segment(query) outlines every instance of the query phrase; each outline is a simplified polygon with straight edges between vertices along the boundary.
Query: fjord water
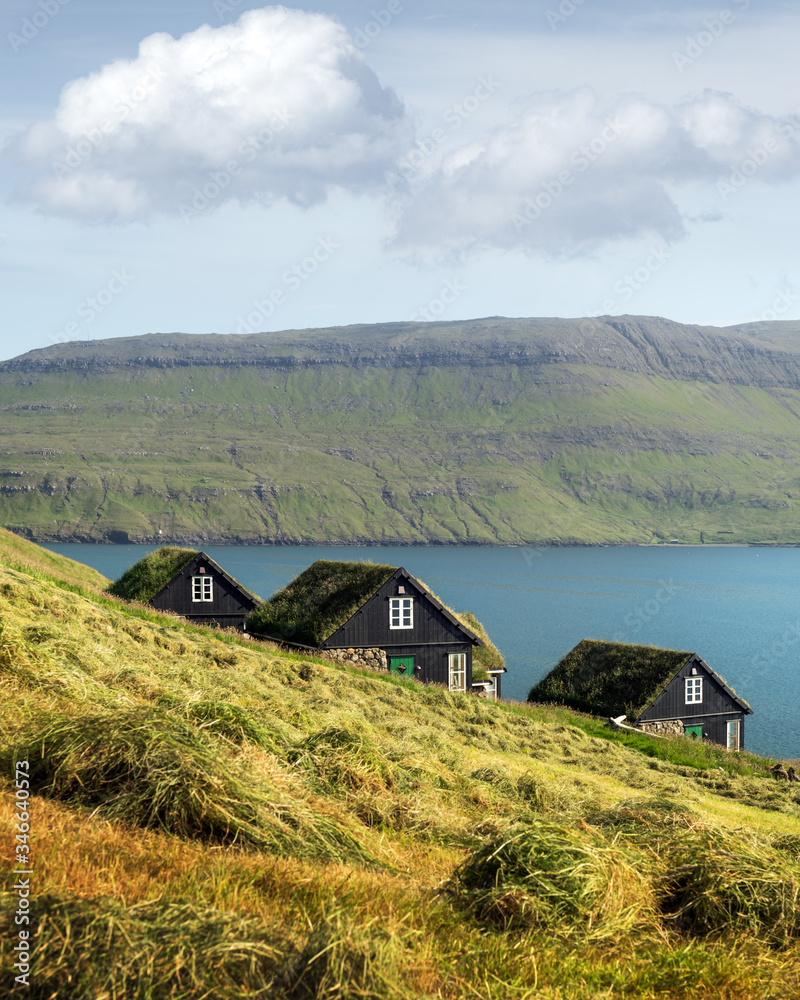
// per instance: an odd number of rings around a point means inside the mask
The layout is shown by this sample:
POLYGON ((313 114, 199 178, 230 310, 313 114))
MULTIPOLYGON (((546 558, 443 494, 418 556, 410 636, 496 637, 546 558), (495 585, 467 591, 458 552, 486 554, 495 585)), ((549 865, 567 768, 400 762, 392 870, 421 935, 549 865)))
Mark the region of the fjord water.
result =
MULTIPOLYGON (((535 682, 583 637, 646 644, 696 652, 750 704, 755 714, 745 720, 746 748, 778 758, 800 758, 800 607, 800 548, 690 547, 673 546, 574 548, 242 546, 205 546, 206 552, 249 589, 267 599, 317 558, 368 560, 407 568, 454 610, 475 612, 504 656, 509 671, 503 681, 503 697, 523 701, 535 682)), ((51 544, 46 547, 91 566, 113 579, 155 546, 121 545, 51 544)))

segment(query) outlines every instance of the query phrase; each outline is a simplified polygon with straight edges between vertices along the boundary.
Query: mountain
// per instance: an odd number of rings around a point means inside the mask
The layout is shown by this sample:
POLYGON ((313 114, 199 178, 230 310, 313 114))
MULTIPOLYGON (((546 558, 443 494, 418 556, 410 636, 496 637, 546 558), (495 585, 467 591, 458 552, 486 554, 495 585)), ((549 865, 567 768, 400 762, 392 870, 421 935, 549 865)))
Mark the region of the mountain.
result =
POLYGON ((167 334, 57 345, 0 364, 0 524, 38 540, 328 543, 607 544, 662 541, 800 543, 800 323, 768 322, 724 329, 677 324, 666 319, 625 316, 585 320, 492 318, 467 322, 369 325, 240 336, 167 334))
POLYGON ((0 852, 0 993, 72 1000, 96 997, 160 1000, 322 1000, 383 1000, 636 997, 768 1000, 799 995, 800 985, 800 792, 766 770, 773 761, 704 744, 610 731, 603 721, 559 707, 501 703, 285 651, 226 631, 206 629, 111 596, 81 567, 0 532, 0 780, 4 851, 0 852))

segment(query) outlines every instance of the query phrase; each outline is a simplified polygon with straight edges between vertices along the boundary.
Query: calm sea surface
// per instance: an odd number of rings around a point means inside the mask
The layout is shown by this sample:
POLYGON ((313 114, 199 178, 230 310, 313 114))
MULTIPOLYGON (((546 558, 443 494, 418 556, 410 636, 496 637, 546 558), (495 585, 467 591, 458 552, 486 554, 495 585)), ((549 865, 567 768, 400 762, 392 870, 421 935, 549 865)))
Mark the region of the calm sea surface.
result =
MULTIPOLYGON (((318 547, 207 546, 204 550, 249 589, 267 599, 317 558, 369 560, 403 567, 426 583, 446 604, 458 611, 474 611, 504 655, 509 672, 503 680, 503 696, 524 701, 531 686, 583 637, 656 645, 696 652, 749 702, 755 713, 745 721, 746 748, 777 757, 800 758, 800 548, 614 547, 606 548, 318 547)), ((46 547, 93 567, 113 580, 154 546, 62 544, 46 547)))

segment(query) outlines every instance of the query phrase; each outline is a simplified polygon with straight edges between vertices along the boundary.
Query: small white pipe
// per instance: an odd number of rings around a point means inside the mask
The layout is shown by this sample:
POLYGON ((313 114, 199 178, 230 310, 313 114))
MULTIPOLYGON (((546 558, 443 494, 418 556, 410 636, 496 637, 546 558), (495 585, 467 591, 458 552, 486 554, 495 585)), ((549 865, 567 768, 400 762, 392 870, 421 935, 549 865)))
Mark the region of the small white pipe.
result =
POLYGON ((623 724, 622 720, 626 718, 624 714, 616 718, 609 717, 609 722, 613 728, 620 728, 634 732, 654 738, 666 738, 662 735, 648 732, 638 728, 623 724))

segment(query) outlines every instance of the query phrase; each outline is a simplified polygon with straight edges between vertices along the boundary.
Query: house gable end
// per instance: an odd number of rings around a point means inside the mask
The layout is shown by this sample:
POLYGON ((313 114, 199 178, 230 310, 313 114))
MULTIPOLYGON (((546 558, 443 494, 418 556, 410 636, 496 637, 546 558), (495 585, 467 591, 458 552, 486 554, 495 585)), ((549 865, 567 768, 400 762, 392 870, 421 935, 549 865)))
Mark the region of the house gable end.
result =
POLYGON ((160 589, 149 602, 155 608, 172 611, 187 617, 208 617, 218 614, 244 617, 258 605, 258 599, 243 587, 204 552, 199 552, 160 589), (212 600, 196 602, 192 598, 192 578, 199 575, 209 576, 213 582, 212 600))
POLYGON ((749 711, 749 707, 736 696, 713 670, 696 654, 692 655, 638 717, 637 722, 645 722, 653 720, 674 719, 686 720, 714 715, 730 714, 749 711), (700 701, 686 703, 686 681, 690 678, 699 678, 702 682, 702 693, 700 701))
POLYGON ((411 575, 401 568, 396 571, 348 620, 322 642, 322 648, 401 646, 440 643, 469 643, 473 645, 483 645, 482 641, 469 629, 461 623, 411 575), (389 628, 389 601, 396 597, 410 597, 413 602, 412 628, 389 628))

